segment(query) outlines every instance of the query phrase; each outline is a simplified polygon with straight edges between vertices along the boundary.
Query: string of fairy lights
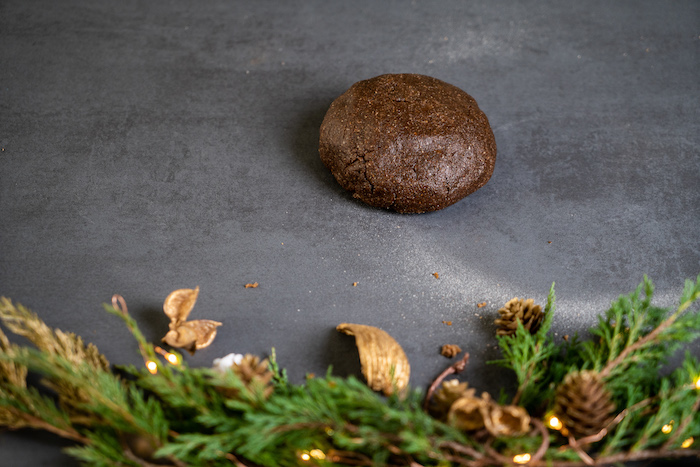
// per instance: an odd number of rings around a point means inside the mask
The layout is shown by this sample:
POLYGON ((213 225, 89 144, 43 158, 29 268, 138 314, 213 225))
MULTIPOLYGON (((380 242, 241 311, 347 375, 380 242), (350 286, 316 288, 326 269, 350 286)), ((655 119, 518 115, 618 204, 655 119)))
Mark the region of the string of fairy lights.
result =
MULTIPOLYGON (((334 453, 326 454, 323 450, 316 448, 311 449, 298 452, 298 457, 302 462, 323 461, 329 461, 340 460, 334 453)), ((180 364, 182 357, 175 353, 169 352, 158 346, 154 346, 152 349, 170 364, 176 366, 180 364)), ((556 415, 551 414, 546 417, 546 425, 551 429, 559 432, 564 436, 569 436, 566 428, 556 415)), ((143 352, 146 369, 152 374, 157 374, 159 365, 157 361, 148 357, 148 352, 143 352)), ((521 453, 513 456, 511 461, 515 464, 524 465, 529 463, 533 457, 530 453, 521 453)), ((674 430, 675 421, 673 419, 661 427, 661 432, 669 436, 674 430)), ((680 448, 687 449, 694 445, 695 441, 694 437, 690 437, 681 442, 680 448)), ((700 375, 691 384, 696 390, 700 390, 700 375)), ((607 433, 607 429, 597 435, 601 438, 607 433)), ((624 412, 617 416, 621 419, 624 415, 624 412)))
MULTIPOLYGON (((167 351, 159 346, 154 346, 146 341, 138 332, 139 343, 145 366, 151 374, 157 374, 160 364, 156 355, 161 356, 165 361, 174 366, 180 365, 182 358, 179 354, 167 351)), ((593 461, 579 446, 584 440, 576 440, 571 437, 566 428, 558 417, 551 412, 545 418, 545 423, 547 427, 569 438, 571 446, 583 457, 593 461)), ((338 456, 334 450, 327 453, 320 449, 315 448, 299 452, 298 457, 302 462, 323 461, 337 462, 343 456, 338 456)), ((539 452, 534 455, 530 453, 520 453, 512 456, 512 463, 522 465, 528 464, 535 457, 538 461, 542 456, 543 452, 539 452)), ((113 306, 128 317, 128 313, 124 299, 120 295, 115 295, 112 300, 113 306)), ((661 427, 661 432, 666 435, 671 435, 675 428, 675 421, 671 420, 661 427)), ((586 438, 584 442, 595 442, 601 440, 609 431, 605 428, 597 434, 586 438)), ((625 409, 614 419, 610 426, 617 425, 631 409, 625 409)), ((696 443, 692 436, 683 441, 679 447, 687 449, 696 443)), ((697 376, 691 384, 695 390, 700 390, 700 376, 697 376)))

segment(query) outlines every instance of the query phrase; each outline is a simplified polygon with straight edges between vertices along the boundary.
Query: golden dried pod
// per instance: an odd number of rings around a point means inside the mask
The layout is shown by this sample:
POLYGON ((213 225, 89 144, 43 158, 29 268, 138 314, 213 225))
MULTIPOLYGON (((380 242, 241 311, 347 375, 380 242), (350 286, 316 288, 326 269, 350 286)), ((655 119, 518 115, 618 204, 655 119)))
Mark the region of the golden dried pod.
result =
POLYGON ((435 392, 430 409, 430 413, 436 418, 441 420, 445 420, 450 409, 453 403, 462 397, 469 397, 473 398, 476 390, 468 387, 468 383, 464 382, 460 382, 456 379, 453 379, 443 382, 439 389, 435 392))
POLYGON ((195 304, 199 293, 199 285, 194 289, 179 289, 172 292, 167 296, 164 302, 163 307, 165 314, 173 321, 186 321, 188 316, 195 304))
POLYGON ((216 335, 218 327, 222 325, 222 323, 216 321, 204 319, 194 320, 184 323, 186 326, 194 330, 197 337, 196 340, 196 349, 198 350, 209 346, 213 341, 216 335))
POLYGON ((488 416, 484 420, 486 429, 494 436, 498 437, 519 435, 527 432, 530 424, 530 417, 524 408, 514 405, 504 406, 493 404, 489 408, 488 416))
POLYGON ((217 333, 217 329, 222 323, 211 320, 201 319, 203 320, 194 320, 177 324, 171 325, 171 329, 162 340, 169 345, 173 347, 182 348, 193 354, 198 350, 209 346, 213 341, 217 333))
POLYGON ((174 326, 166 334, 161 340, 172 347, 182 348, 193 354, 196 349, 196 342, 197 336, 194 330, 187 326, 182 325, 178 326, 174 326))
POLYGON ((472 431, 480 429, 485 426, 485 419, 488 415, 490 401, 474 396, 473 390, 454 401, 450 407, 447 417, 447 422, 451 425, 458 429, 466 431, 472 431))
POLYGON ((402 391, 407 387, 410 375, 410 365, 403 349, 388 333, 376 327, 357 324, 342 323, 336 327, 338 331, 355 337, 361 364, 362 372, 371 388, 376 391, 381 391, 386 395, 392 394, 395 389, 402 391))

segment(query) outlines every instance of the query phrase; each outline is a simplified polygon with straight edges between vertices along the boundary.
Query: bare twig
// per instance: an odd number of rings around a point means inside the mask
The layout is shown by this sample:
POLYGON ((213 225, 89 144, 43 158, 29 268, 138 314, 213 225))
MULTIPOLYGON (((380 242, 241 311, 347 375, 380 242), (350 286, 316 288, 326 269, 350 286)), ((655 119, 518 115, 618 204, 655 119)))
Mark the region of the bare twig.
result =
POLYGON ((456 464, 471 467, 476 467, 479 465, 478 461, 470 460, 464 458, 459 456, 453 455, 447 455, 446 454, 445 459, 456 464))
POLYGON ((37 429, 42 429, 57 435, 61 437, 87 445, 91 443, 91 441, 74 429, 70 428, 60 428, 47 422, 40 418, 25 412, 15 411, 15 415, 23 419, 31 427, 37 429))
POLYGON ((330 462, 348 465, 361 466, 370 466, 374 465, 373 461, 368 457, 360 453, 351 451, 331 450, 327 453, 326 457, 330 462))
POLYGON ((465 370, 469 357, 469 353, 465 353, 463 357, 457 362, 445 369, 433 382, 430 386, 426 394, 425 401, 424 399, 423 409, 427 411, 431 399, 435 391, 446 377, 452 374, 457 374, 465 370))
POLYGON ((582 461, 583 461, 585 465, 594 465, 596 461, 586 453, 581 445, 577 441, 573 436, 568 436, 569 444, 579 456, 582 461))
POLYGON ((248 466, 239 460, 234 454, 230 453, 226 453, 225 452, 224 457, 233 463, 237 467, 248 467, 248 466))
POLYGON ((459 443, 451 441, 446 441, 440 444, 440 448, 450 449, 456 452, 470 456, 476 459, 484 458, 483 454, 468 446, 463 445, 459 443))
MULTIPOLYGON (((593 459, 594 465, 598 465, 602 466, 624 462, 637 461, 668 458, 700 457, 700 450, 680 449, 671 451, 663 450, 653 450, 626 452, 608 456, 603 456, 593 459)), ((582 461, 563 461, 541 460, 535 463, 531 462, 528 465, 532 467, 549 466, 547 467, 579 467, 589 465, 582 461)))
POLYGON ((484 444, 484 448, 487 453, 492 459, 483 459, 481 462, 482 465, 507 465, 512 464, 512 459, 502 455, 495 450, 490 446, 493 441, 493 437, 484 444))
POLYGON ((530 462, 536 462, 543 458, 550 444, 549 432, 544 425, 540 420, 535 418, 531 418, 531 424, 541 433, 542 437, 542 442, 537 451, 532 456, 530 462))

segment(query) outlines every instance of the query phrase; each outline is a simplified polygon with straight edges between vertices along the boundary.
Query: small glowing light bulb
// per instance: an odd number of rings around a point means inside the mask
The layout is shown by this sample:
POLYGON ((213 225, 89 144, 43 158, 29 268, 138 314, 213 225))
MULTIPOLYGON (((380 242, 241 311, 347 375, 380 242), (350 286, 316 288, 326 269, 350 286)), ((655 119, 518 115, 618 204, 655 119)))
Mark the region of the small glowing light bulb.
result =
POLYGON ((531 459, 531 457, 529 453, 525 453, 523 454, 519 454, 514 456, 512 461, 518 464, 524 464, 528 463, 531 459))
POLYGON ((556 430, 560 430, 564 427, 563 426, 562 422, 555 416, 551 416, 548 420, 548 424, 552 429, 556 430))
POLYGON ((694 439, 695 438, 691 437, 683 441, 682 445, 681 443, 681 448, 687 449, 688 448, 693 445, 694 441, 694 439))
POLYGON ((671 433, 671 432, 673 429, 673 422, 666 424, 661 428, 662 433, 667 434, 671 433))
POLYGON ((306 452, 305 452, 300 455, 301 460, 305 461, 309 461, 311 458, 310 454, 306 452))
POLYGON ((318 449, 312 449, 309 453, 310 456, 315 459, 322 460, 326 458, 325 454, 322 450, 318 449))
POLYGON ((150 361, 146 362, 146 366, 148 370, 151 374, 156 374, 157 372, 157 363, 154 361, 150 361))
POLYGON ((178 356, 172 353, 168 353, 165 357, 168 361, 170 363, 174 365, 180 364, 179 363, 178 356))

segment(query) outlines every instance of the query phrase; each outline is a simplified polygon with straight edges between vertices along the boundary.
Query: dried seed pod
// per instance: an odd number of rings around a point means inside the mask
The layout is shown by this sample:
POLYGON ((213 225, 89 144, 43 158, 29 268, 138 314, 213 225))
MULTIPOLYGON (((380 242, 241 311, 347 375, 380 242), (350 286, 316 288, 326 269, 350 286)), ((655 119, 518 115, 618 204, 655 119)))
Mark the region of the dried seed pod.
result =
POLYGON ((461 430, 468 431, 477 430, 485 426, 485 419, 488 414, 489 401, 482 398, 474 397, 473 391, 467 393, 453 402, 447 415, 447 422, 451 425, 461 430))
POLYGON ((196 339, 197 337, 195 331, 189 327, 184 325, 172 326, 171 328, 162 339, 163 342, 173 347, 182 348, 193 354, 196 349, 196 339))
POLYGON ((185 322, 184 325, 194 330, 196 336, 196 349, 198 350, 209 346, 213 341, 216 335, 218 327, 222 325, 222 323, 216 321, 204 319, 185 322))
POLYGON ((170 293, 164 302, 163 307, 165 314, 173 321, 179 322, 182 321, 186 321, 197 300, 199 289, 199 285, 194 289, 179 289, 170 293))
POLYGON ((431 414, 437 419, 444 420, 452 405, 455 401, 462 397, 474 397, 475 389, 471 388, 468 388, 468 383, 464 382, 460 382, 456 379, 452 379, 444 382, 436 392, 432 400, 432 405, 430 409, 431 414))
POLYGON ((381 391, 386 395, 392 394, 395 388, 401 391, 407 387, 410 374, 410 368, 408 360, 401 346, 386 332, 378 328, 371 326, 355 324, 342 323, 335 328, 340 332, 355 336, 363 374, 369 386, 376 391, 381 391))
POLYGON ((193 354, 197 350, 204 348, 210 345, 216 336, 217 329, 222 323, 211 320, 193 320, 173 325, 170 330, 163 339, 164 342, 173 347, 182 348, 193 354))
POLYGON ((474 397, 473 389, 464 392, 460 398, 453 402, 447 416, 448 423, 457 428, 466 431, 471 431, 485 428, 492 436, 499 437, 520 435, 528 430, 530 423, 530 417, 524 408, 512 405, 504 406, 495 403, 486 392, 480 398, 474 397))
POLYGON ((169 330, 163 338, 162 341, 173 347, 182 348, 193 354, 196 350, 204 348, 210 345, 216 336, 217 329, 222 323, 206 319, 187 321, 189 315, 196 302, 199 291, 198 285, 195 289, 178 289, 169 294, 163 305, 164 312, 170 319, 169 330))
POLYGON ((492 403, 489 407, 488 415, 484 420, 485 427, 492 435, 497 437, 506 436, 512 436, 522 434, 528 430, 530 423, 530 417, 524 408, 515 405, 503 406, 492 403))

